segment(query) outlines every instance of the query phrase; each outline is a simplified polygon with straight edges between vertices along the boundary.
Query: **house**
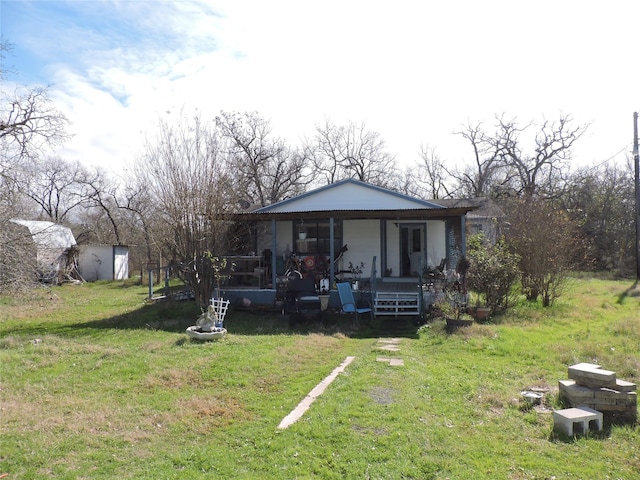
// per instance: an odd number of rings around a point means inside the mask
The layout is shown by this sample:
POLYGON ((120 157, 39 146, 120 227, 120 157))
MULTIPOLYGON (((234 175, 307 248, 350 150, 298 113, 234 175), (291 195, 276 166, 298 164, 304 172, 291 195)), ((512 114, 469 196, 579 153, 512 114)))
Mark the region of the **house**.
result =
POLYGON ((129 265, 129 251, 127 246, 121 245, 84 245, 79 247, 79 258, 78 265, 80 273, 85 281, 107 280, 123 280, 128 278, 129 274, 128 263, 129 265))
MULTIPOLYGON (((16 240, 20 242, 32 242, 35 247, 35 266, 37 275, 40 280, 49 283, 59 283, 67 277, 74 275, 76 270, 77 250, 76 242, 72 232, 69 228, 49 221, 38 221, 14 219, 10 221, 16 226, 16 240)), ((29 259, 25 259, 25 265, 32 263, 29 259)))
POLYGON ((464 216, 476 206, 462 202, 451 207, 412 197, 353 179, 346 179, 250 212, 238 215, 237 219, 255 222, 255 251, 264 253, 255 257, 265 263, 265 268, 254 268, 259 273, 266 272, 262 284, 272 291, 278 277, 285 272, 287 258, 292 254, 307 267, 314 268, 318 258, 326 260, 326 269, 330 286, 339 278, 348 276, 348 265, 359 266, 364 262, 363 277, 368 278, 375 267, 375 275, 382 282, 405 281, 415 283, 419 274, 427 267, 440 265, 443 260, 446 268, 454 269, 459 257, 465 254, 466 232, 464 216))
POLYGON ((467 236, 482 233, 490 243, 495 244, 498 240, 501 234, 500 226, 506 217, 504 212, 495 201, 486 197, 479 197, 475 198, 462 200, 458 199, 444 199, 434 200, 435 203, 447 207, 473 206, 474 210, 469 212, 466 216, 466 232, 467 236))

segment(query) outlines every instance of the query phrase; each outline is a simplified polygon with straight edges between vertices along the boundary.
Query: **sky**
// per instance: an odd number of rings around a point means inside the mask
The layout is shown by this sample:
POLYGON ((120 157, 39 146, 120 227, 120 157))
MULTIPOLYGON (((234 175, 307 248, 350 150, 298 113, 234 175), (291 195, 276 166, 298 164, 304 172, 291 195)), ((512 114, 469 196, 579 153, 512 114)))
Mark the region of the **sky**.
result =
POLYGON ((396 0, 392 1, 362 0, 183 0, 71 0, 0 0, 0 26, 2 39, 14 45, 3 66, 16 72, 0 88, 11 91, 17 85, 49 85, 52 101, 72 122, 68 130, 74 138, 54 154, 121 171, 140 153, 146 135, 152 136, 159 119, 178 115, 181 109, 212 119, 222 111, 256 111, 271 122, 273 134, 296 146, 314 135, 316 126, 329 119, 337 124, 364 123, 369 130, 378 132, 400 165, 411 166, 417 161, 421 145, 431 147, 449 165, 470 161, 471 147, 457 132, 470 123, 484 122, 489 131, 497 114, 524 124, 571 115, 575 125, 591 124, 574 149, 575 166, 597 164, 611 159, 623 161, 632 151, 634 111, 640 111, 640 1, 544 0, 396 0))

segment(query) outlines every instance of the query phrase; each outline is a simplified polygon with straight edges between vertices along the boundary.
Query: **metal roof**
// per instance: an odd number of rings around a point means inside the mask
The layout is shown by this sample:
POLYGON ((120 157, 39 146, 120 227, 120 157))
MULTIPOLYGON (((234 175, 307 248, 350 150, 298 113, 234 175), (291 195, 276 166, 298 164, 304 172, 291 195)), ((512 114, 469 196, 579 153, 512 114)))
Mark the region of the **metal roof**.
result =
POLYGON ((310 191, 294 197, 260 208, 253 212, 258 214, 273 213, 347 212, 418 210, 437 209, 443 209, 444 207, 436 203, 412 197, 377 186, 353 179, 346 179, 310 191))
POLYGON ((36 245, 46 248, 61 248, 65 249, 77 245, 72 232, 69 228, 62 225, 47 221, 38 221, 11 219, 12 222, 26 227, 29 231, 36 245))

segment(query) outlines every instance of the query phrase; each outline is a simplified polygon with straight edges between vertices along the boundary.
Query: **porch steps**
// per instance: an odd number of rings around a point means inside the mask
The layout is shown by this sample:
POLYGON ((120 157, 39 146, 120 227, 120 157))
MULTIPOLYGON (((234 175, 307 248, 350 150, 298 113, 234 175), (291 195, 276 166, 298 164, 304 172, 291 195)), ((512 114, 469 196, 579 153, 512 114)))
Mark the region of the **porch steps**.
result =
POLYGON ((376 316, 389 315, 397 316, 404 315, 410 315, 412 316, 419 315, 419 292, 377 292, 374 301, 374 313, 376 316))

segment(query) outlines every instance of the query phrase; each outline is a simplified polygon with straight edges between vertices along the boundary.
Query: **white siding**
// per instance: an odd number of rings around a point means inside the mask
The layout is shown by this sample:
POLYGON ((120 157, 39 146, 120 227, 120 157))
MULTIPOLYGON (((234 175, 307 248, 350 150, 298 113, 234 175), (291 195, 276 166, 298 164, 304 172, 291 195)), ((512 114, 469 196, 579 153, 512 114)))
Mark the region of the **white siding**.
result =
POLYGON ((431 220, 426 222, 427 226, 427 266, 437 266, 442 259, 446 257, 446 225, 445 221, 437 220, 431 220))
POLYGON ((380 276, 380 255, 381 250, 380 239, 380 220, 345 220, 343 223, 343 243, 348 244, 348 251, 344 253, 344 258, 342 268, 346 270, 350 261, 358 267, 362 261, 365 263, 363 278, 367 278, 371 275, 372 259, 376 255, 376 267, 380 276))
POLYGON ((78 265, 79 271, 85 281, 110 280, 120 280, 128 278, 129 273, 128 268, 128 247, 124 246, 102 245, 85 246, 79 246, 79 254, 78 265))
POLYGON ((295 201, 285 202, 281 205, 275 204, 268 209, 272 212, 294 212, 340 210, 384 210, 407 209, 427 208, 424 202, 401 195, 364 185, 351 183, 335 184, 328 188, 316 190, 296 198, 295 201))
POLYGON ((109 280, 113 279, 113 260, 112 255, 113 251, 113 247, 109 245, 104 245, 100 246, 79 246, 79 272, 86 281, 109 280))

